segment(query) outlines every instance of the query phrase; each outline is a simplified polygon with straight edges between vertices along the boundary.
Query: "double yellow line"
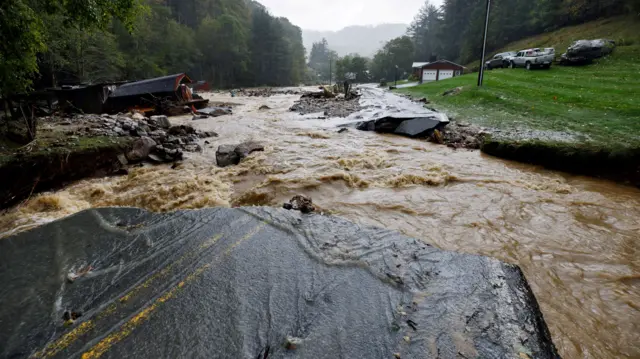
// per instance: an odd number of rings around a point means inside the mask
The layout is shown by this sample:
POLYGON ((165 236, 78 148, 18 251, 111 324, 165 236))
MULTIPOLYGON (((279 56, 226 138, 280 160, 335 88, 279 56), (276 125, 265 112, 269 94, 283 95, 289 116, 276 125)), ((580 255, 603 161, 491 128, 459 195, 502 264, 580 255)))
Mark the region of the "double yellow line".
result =
MULTIPOLYGON (((94 359, 98 358, 108 351, 113 345, 121 341, 131 334, 136 327, 148 320, 149 316, 164 303, 173 298, 183 287, 197 278, 204 272, 211 267, 213 261, 200 267, 186 277, 175 286, 169 289, 152 303, 139 311, 130 319, 120 327, 118 331, 107 336, 82 355, 82 359, 94 359)), ((74 329, 32 356, 37 359, 50 358, 66 349, 80 337, 92 331, 96 326, 93 321, 87 320, 74 329)), ((119 299, 120 305, 124 305, 141 290, 150 286, 156 280, 166 276, 177 266, 188 259, 196 256, 202 250, 208 248, 217 242, 224 235, 220 234, 200 245, 198 250, 190 252, 152 276, 119 299)), ((247 234, 230 245, 224 252, 225 256, 230 254, 232 250, 245 241, 257 234, 267 223, 261 222, 247 234)), ((109 315, 117 310, 118 305, 114 303, 109 306, 102 312, 97 315, 97 319, 101 319, 109 315)))

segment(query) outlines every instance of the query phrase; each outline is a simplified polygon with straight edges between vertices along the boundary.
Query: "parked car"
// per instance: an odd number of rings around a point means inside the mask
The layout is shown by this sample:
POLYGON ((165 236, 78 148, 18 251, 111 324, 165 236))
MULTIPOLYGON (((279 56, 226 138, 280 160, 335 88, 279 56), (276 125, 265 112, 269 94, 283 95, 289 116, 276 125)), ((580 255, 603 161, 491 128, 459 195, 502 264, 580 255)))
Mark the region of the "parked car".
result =
POLYGON ((548 52, 537 51, 540 49, 527 49, 518 52, 510 61, 509 68, 525 67, 528 71, 534 68, 540 68, 549 69, 554 61, 555 55, 555 49, 553 54, 547 53, 548 52))
POLYGON ((490 60, 485 63, 485 65, 486 69, 490 70, 494 68, 504 68, 509 66, 509 62, 512 57, 516 55, 516 52, 504 52, 506 53, 501 53, 497 54, 490 60))
POLYGON ((599 39, 594 40, 579 40, 572 43, 568 48, 566 53, 562 54, 560 61, 560 64, 565 65, 572 65, 587 64, 598 58, 608 55, 613 52, 615 46, 615 42, 611 40, 599 39))

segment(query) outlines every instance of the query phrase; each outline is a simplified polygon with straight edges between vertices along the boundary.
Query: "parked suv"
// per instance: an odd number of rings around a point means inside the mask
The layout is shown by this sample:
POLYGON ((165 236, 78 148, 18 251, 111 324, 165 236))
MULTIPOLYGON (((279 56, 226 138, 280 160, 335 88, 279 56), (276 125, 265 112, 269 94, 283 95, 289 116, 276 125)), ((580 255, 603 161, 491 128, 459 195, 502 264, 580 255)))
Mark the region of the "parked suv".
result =
POLYGON ((512 57, 516 55, 516 52, 504 52, 506 53, 501 53, 497 54, 490 60, 485 63, 485 65, 486 69, 490 70, 494 68, 504 68, 509 66, 510 60, 512 57))
POLYGON ((518 52, 510 61, 509 67, 512 68, 520 67, 524 67, 528 70, 531 70, 533 68, 541 68, 548 69, 550 68, 555 57, 555 51, 552 53, 547 49, 543 52, 538 49, 526 49, 518 52))

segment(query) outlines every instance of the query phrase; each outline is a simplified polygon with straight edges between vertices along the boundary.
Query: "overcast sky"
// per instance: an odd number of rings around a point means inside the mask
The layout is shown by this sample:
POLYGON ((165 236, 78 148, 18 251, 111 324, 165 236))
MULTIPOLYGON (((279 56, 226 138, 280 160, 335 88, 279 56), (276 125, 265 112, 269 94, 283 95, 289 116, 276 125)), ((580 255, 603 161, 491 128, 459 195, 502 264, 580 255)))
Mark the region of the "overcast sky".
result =
MULTIPOLYGON (((372 25, 386 23, 410 23, 415 15, 426 0, 258 0, 264 5, 276 16, 286 17, 294 24, 304 29, 313 30, 339 30, 350 25, 372 25)), ((443 0, 431 0, 433 4, 440 5, 443 0)))

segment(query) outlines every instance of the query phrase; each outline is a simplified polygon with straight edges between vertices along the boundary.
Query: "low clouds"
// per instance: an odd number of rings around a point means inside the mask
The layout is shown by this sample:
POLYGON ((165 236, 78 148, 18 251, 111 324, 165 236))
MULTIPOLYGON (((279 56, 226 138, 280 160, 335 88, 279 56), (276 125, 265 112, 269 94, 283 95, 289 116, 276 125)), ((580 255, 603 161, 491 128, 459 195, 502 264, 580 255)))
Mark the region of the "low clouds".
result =
MULTIPOLYGON (((305 29, 316 30, 338 30, 350 25, 363 25, 387 23, 409 23, 426 0, 258 0, 269 9, 273 15, 287 17, 292 23, 305 29)), ((440 6, 441 0, 435 0, 431 2, 440 6)))

